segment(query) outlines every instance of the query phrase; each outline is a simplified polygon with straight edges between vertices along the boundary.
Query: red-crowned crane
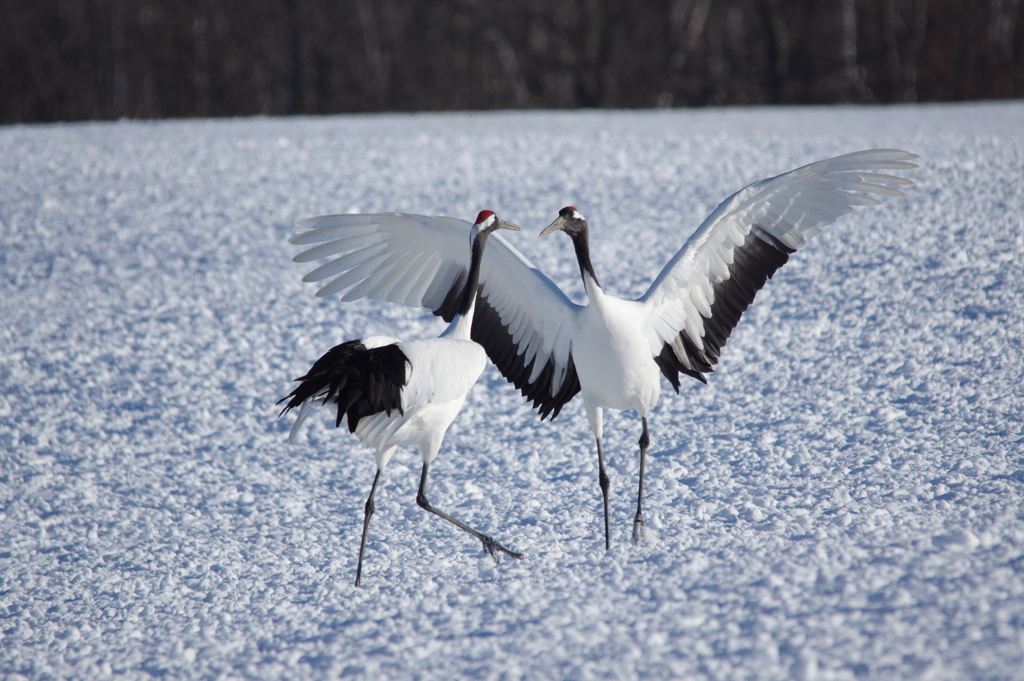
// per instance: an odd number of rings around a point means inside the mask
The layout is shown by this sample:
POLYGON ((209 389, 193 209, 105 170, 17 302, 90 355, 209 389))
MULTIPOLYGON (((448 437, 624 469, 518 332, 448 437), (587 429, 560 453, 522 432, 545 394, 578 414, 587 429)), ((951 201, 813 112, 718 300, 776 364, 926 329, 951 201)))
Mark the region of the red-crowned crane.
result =
MULTIPOLYGON (((649 442, 647 416, 661 397, 660 375, 666 378, 678 392, 680 372, 703 382, 719 358, 722 347, 756 293, 793 252, 831 222, 860 206, 877 205, 880 197, 904 196, 897 188, 913 182, 881 171, 913 169, 915 155, 899 150, 880 149, 857 152, 822 161, 747 186, 721 203, 676 253, 643 296, 635 301, 616 298, 603 292, 589 256, 588 224, 574 207, 565 207, 541 236, 562 229, 572 238, 589 303, 581 306, 570 301, 556 285, 499 236, 483 258, 472 338, 483 346, 500 371, 539 411, 541 418, 556 416, 563 405, 582 390, 586 413, 597 443, 600 486, 603 498, 606 548, 610 548, 608 484, 601 441, 603 408, 634 409, 641 416, 640 477, 632 541, 643 541, 642 495, 646 453, 649 442)), ((465 225, 452 219, 396 214, 329 216, 297 223, 313 231, 293 236, 293 243, 312 243, 311 235, 333 227, 329 242, 294 258, 301 263, 331 254, 341 256, 307 274, 305 281, 329 280, 316 295, 327 296, 344 291, 343 301, 366 297, 428 308, 448 321, 454 312, 453 298, 463 285, 469 264, 454 246, 465 225)))
MULTIPOLYGON (((334 413, 336 428, 344 421, 362 444, 376 451, 377 469, 366 504, 354 586, 360 586, 363 560, 369 524, 375 509, 374 497, 382 471, 399 446, 417 446, 423 462, 417 497, 418 505, 452 523, 480 540, 497 563, 497 551, 518 559, 523 556, 430 504, 425 491, 429 468, 438 453, 446 431, 461 410, 467 394, 486 366, 486 352, 471 337, 481 261, 489 235, 498 228, 518 230, 517 226, 498 218, 491 210, 480 211, 475 225, 463 231, 461 249, 470 254, 468 271, 458 290, 451 289, 454 318, 440 337, 406 342, 379 335, 336 345, 315 362, 307 374, 295 380, 300 384, 280 402, 288 401, 281 414, 298 407, 299 413, 288 437, 291 441, 312 409, 326 404, 334 413)), ((334 238, 330 228, 325 231, 305 234, 305 243, 334 238)))

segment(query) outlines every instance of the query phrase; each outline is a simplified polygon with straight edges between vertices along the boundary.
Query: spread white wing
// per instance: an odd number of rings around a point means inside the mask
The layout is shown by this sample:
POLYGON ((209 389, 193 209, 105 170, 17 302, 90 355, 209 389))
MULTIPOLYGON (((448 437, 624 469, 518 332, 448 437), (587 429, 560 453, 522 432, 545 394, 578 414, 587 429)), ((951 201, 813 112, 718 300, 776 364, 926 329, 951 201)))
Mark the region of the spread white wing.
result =
POLYGON ((469 242, 471 225, 463 220, 393 213, 321 216, 302 220, 296 223, 303 231, 288 240, 295 245, 317 244, 293 257, 294 262, 304 263, 329 258, 328 262, 317 267, 303 277, 305 282, 323 282, 315 295, 325 297, 344 292, 341 300, 350 301, 365 297, 435 310, 444 309, 446 301, 454 310, 458 294, 463 289, 470 259, 469 242))
POLYGON ((640 301, 650 307, 652 323, 648 333, 651 349, 662 371, 678 391, 678 371, 704 381, 703 372, 710 372, 733 328, 766 280, 788 260, 789 255, 831 222, 861 206, 878 205, 881 198, 904 195, 896 188, 912 184, 911 180, 877 171, 914 169, 917 156, 903 151, 882 149, 856 152, 807 165, 787 173, 751 184, 722 202, 673 257, 640 301))
MULTIPOLYGON (((313 245, 292 259, 302 263, 329 260, 306 274, 304 282, 323 282, 316 296, 325 297, 340 293, 345 302, 365 297, 429 309, 449 322, 453 318, 468 277, 471 224, 460 219, 393 213, 322 216, 298 221, 297 226, 304 230, 288 240, 295 245, 313 245)), ((497 233, 490 235, 482 263, 472 338, 484 348, 501 373, 530 399, 543 417, 556 414, 580 389, 571 353, 570 321, 577 308, 558 287, 497 233)))

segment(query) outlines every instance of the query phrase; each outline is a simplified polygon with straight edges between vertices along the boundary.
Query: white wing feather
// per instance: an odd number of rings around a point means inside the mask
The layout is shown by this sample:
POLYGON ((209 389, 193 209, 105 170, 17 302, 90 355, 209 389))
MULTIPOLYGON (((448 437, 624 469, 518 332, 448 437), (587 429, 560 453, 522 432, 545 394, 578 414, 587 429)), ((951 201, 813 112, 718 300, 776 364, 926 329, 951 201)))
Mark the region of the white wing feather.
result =
POLYGON ((916 156, 905 151, 880 149, 852 153, 814 163, 781 175, 754 183, 735 193, 716 208, 665 267, 640 301, 652 308, 652 323, 648 335, 652 351, 656 356, 663 344, 676 342, 678 334, 684 330, 698 349, 702 349, 704 319, 710 316, 710 305, 714 303, 713 285, 728 278, 735 249, 742 244, 755 225, 790 249, 796 250, 834 220, 860 206, 880 204, 878 197, 905 196, 896 188, 912 184, 911 180, 875 171, 913 169, 916 156))
POLYGON ((461 271, 468 269, 470 257, 469 238, 471 224, 460 219, 393 213, 333 215, 305 219, 295 223, 303 231, 288 240, 295 245, 317 244, 293 257, 294 262, 310 262, 325 257, 337 256, 308 273, 302 280, 309 282, 326 281, 317 292, 318 298, 344 292, 346 301, 363 297, 424 307, 435 309, 453 285, 461 271), (399 277, 408 276, 399 284, 399 277))

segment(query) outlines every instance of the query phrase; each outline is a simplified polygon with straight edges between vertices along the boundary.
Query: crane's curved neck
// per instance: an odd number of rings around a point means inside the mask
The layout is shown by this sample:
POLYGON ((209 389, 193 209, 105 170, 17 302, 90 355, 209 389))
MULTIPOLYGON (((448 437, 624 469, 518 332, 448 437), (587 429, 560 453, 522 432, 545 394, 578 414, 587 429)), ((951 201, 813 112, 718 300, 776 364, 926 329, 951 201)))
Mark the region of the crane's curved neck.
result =
POLYGON ((490 233, 489 229, 478 233, 473 239, 471 246, 471 262, 466 285, 456 315, 443 335, 469 339, 472 325, 479 280, 480 267, 487 239, 490 233))
POLYGON ((592 296, 596 294, 600 291, 601 287, 593 267, 590 256, 589 241, 589 235, 588 231, 585 227, 584 229, 572 232, 570 236, 573 242, 582 278, 588 295, 592 296))

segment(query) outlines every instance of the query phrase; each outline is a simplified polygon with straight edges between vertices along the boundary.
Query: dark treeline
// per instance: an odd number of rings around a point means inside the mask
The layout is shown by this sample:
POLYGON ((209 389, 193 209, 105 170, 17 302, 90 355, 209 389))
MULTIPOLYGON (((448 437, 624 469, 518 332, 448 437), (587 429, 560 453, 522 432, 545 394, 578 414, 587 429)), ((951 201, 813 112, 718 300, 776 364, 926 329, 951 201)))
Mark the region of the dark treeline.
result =
POLYGON ((1020 97, 1024 94, 1024 0, 516 0, 0 0, 0 123, 87 119, 504 108, 635 107, 856 102, 905 102, 1020 97))

